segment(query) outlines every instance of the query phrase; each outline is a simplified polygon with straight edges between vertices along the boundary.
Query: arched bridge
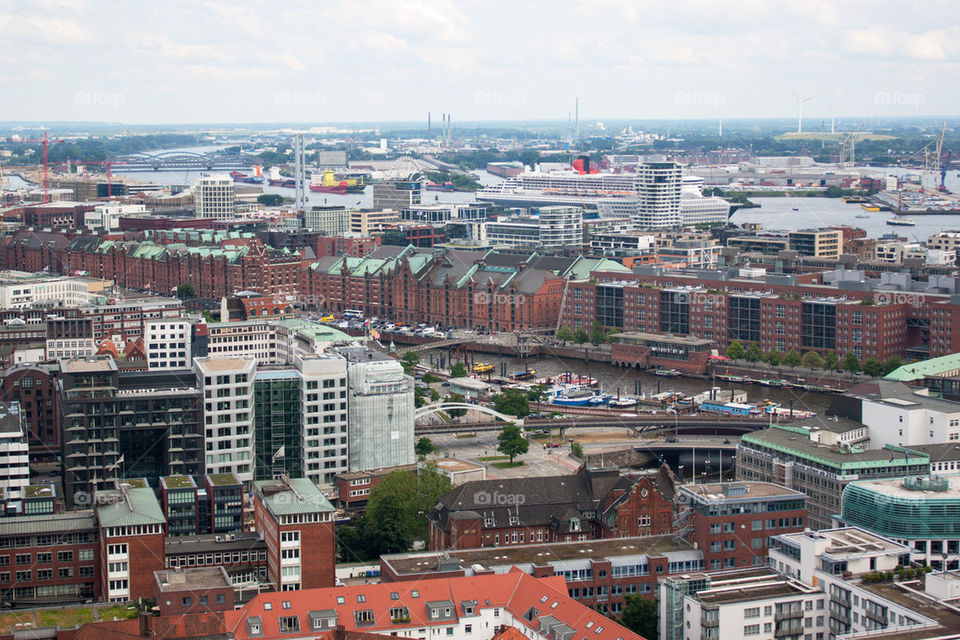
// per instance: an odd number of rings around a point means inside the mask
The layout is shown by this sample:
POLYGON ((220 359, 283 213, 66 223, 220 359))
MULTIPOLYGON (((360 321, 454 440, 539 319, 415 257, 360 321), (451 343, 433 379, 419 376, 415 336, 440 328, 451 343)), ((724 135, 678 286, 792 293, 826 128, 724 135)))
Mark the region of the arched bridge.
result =
POLYGON ((519 426, 523 426, 523 419, 500 413, 488 407, 469 403, 455 402, 443 402, 424 406, 416 409, 414 418, 416 420, 441 412, 460 409, 477 411, 494 417, 501 421, 509 423, 513 423, 519 426))
POLYGON ((155 153, 148 153, 144 152, 132 154, 118 158, 112 168, 114 172, 129 171, 213 170, 247 168, 257 164, 257 158, 251 154, 241 153, 230 154, 216 153, 203 153, 188 151, 164 151, 155 153))

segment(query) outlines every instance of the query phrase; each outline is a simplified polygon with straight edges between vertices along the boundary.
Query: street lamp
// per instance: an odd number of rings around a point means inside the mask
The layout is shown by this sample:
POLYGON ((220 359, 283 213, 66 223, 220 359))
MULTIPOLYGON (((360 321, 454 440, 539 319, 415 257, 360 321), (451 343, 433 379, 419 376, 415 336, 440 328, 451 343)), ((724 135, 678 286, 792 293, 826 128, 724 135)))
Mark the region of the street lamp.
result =
POLYGON ((681 485, 683 482, 683 472, 684 466, 685 465, 682 464, 678 465, 678 469, 680 478, 681 485))

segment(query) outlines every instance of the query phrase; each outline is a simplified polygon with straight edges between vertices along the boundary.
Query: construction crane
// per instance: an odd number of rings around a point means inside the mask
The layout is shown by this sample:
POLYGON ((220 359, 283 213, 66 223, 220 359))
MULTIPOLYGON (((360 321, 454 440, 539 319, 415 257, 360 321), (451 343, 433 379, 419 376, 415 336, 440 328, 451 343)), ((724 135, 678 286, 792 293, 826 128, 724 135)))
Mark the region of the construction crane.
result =
POLYGON ((43 166, 42 173, 43 203, 49 202, 48 162, 48 144, 61 143, 66 141, 62 139, 53 140, 49 139, 45 129, 42 139, 21 139, 16 142, 35 143, 42 143, 43 147, 43 166))
POLYGON ((106 167, 107 185, 107 198, 112 197, 112 165, 122 165, 129 164, 126 162, 116 162, 111 160, 82 162, 71 162, 68 158, 65 165, 68 171, 71 165, 80 166, 84 167, 84 171, 82 175, 84 179, 88 178, 86 167, 91 166, 106 167))
POLYGON ((848 158, 851 165, 855 167, 855 146, 865 126, 861 123, 856 133, 852 132, 848 132, 841 140, 840 145, 839 167, 845 167, 848 158))

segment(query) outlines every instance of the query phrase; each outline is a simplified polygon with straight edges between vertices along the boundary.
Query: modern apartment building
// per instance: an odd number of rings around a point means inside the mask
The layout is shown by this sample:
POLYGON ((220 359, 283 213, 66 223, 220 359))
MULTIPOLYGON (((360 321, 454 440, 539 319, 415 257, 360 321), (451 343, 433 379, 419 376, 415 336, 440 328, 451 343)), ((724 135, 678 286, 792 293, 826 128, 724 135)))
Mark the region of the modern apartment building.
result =
POLYGON ((394 179, 382 181, 372 185, 373 195, 373 209, 378 210, 391 209, 399 212, 403 208, 421 204, 422 184, 419 179, 394 179))
POLYGON ((876 384, 876 392, 868 392, 861 395, 861 420, 868 428, 871 447, 882 447, 889 445, 904 447, 951 442, 960 443, 960 403, 928 396, 926 389, 918 390, 912 389, 900 382, 882 381, 876 384))
POLYGON ((228 175, 212 175, 202 177, 194 183, 194 202, 197 218, 229 219, 235 217, 235 207, 236 190, 233 179, 228 175))
POLYGON ((230 357, 209 356, 193 359, 193 369, 202 392, 206 456, 205 465, 207 474, 234 474, 241 482, 248 483, 254 479, 254 434, 253 429, 254 395, 254 379, 256 371, 256 359, 252 357, 230 357))
POLYGON ((313 206, 304 212, 304 228, 319 231, 329 236, 344 234, 350 232, 351 211, 343 206, 313 206))
POLYGON ((259 367, 255 374, 254 389, 255 479, 266 480, 284 475, 296 478, 306 477, 316 484, 331 484, 337 474, 346 471, 348 466, 348 405, 347 362, 343 357, 333 354, 296 356, 292 365, 259 367))
POLYGON ((87 358, 61 360, 58 386, 61 417, 61 452, 64 468, 63 480, 67 505, 90 506, 93 492, 112 487, 114 479, 122 477, 143 477, 152 482, 165 475, 200 475, 203 471, 203 403, 195 375, 189 370, 158 372, 126 372, 120 376, 115 360, 107 355, 87 358))
POLYGON ((350 226, 349 230, 351 233, 366 236, 376 233, 381 233, 386 229, 394 226, 400 223, 399 209, 391 208, 380 209, 375 207, 373 210, 350 210, 350 226))
POLYGON ((0 490, 8 500, 21 500, 24 496, 24 491, 30 483, 29 452, 29 446, 27 428, 18 402, 0 402, 0 490))
POLYGON ((163 369, 188 369, 192 366, 194 335, 194 323, 186 319, 165 318, 148 320, 144 330, 144 343, 147 359, 147 365, 150 370, 163 369))

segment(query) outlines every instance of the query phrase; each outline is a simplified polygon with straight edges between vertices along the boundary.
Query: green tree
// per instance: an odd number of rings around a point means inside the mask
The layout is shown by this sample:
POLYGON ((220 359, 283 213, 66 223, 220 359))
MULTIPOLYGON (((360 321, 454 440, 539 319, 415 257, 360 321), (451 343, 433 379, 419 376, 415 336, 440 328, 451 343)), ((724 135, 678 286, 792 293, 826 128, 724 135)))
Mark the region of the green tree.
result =
POLYGON ((257 197, 257 203, 267 206, 278 206, 283 204, 283 197, 278 194, 262 194, 257 197))
POLYGON ((451 378, 465 377, 469 374, 466 365, 462 362, 456 362, 451 366, 450 375, 451 378))
POLYGON ((598 345, 606 341, 607 336, 603 326, 598 321, 594 321, 590 329, 590 340, 594 345, 598 345))
POLYGON ((791 349, 788 353, 784 355, 783 362, 784 365, 792 367, 800 366, 802 362, 802 358, 796 349, 791 349))
POLYGON ((829 198, 838 198, 842 196, 844 192, 842 188, 838 186, 833 185, 828 187, 825 191, 825 196, 829 198))
POLYGON ((412 527, 408 521, 408 515, 404 509, 403 498, 393 493, 384 495, 375 501, 372 496, 366 510, 363 519, 366 524, 366 544, 368 548, 377 549, 384 554, 403 552, 409 550, 412 546, 413 540, 412 527))
POLYGON ((638 595, 626 595, 621 620, 622 624, 635 633, 649 640, 657 639, 658 629, 658 613, 656 600, 638 595))
POLYGON ((828 351, 824 358, 823 368, 828 371, 836 371, 839 365, 839 359, 834 351, 828 351))
POLYGON ((852 352, 848 352, 844 359, 843 368, 846 371, 852 374, 856 374, 860 369, 860 363, 856 355, 852 352))
POLYGON ((879 377, 883 375, 883 364, 877 357, 869 357, 862 364, 864 373, 872 377, 879 377))
POLYGON ((545 396, 548 386, 544 384, 539 384, 533 386, 527 393, 527 397, 530 402, 542 402, 545 396))
POLYGON ((574 340, 574 333, 569 326, 562 326, 556 331, 555 336, 556 340, 557 340, 563 344, 570 342, 574 340))
POLYGON ((732 360, 739 360, 744 358, 745 354, 745 350, 741 342, 734 340, 728 346, 726 350, 726 356, 732 360))
POLYGON ((426 398, 428 393, 428 389, 419 385, 415 385, 414 390, 415 407, 419 408, 427 405, 427 402, 426 398))
POLYGON ((904 364, 900 357, 892 356, 883 362, 883 375, 887 375, 895 370, 904 364))
POLYGON ((434 373, 430 372, 426 372, 422 377, 421 381, 426 384, 430 384, 440 382, 442 380, 439 376, 434 373))
POLYGON ((407 375, 413 375, 416 365, 418 365, 420 361, 420 355, 413 351, 406 351, 401 358, 401 363, 407 375))
POLYGON ((589 337, 586 331, 582 327, 575 330, 572 342, 579 345, 588 341, 589 337))
POLYGON ((780 364, 782 360, 782 357, 780 353, 776 351, 769 351, 763 354, 763 361, 772 366, 776 366, 780 364))
POLYGON ((191 298, 195 297, 195 292, 194 288, 192 284, 188 282, 184 282, 177 286, 176 293, 177 297, 182 299, 191 298))
POLYGON ((363 542, 369 557, 376 557, 381 553, 386 553, 379 544, 406 545, 396 551, 407 551, 412 545, 413 540, 426 538, 428 523, 426 516, 435 506, 441 497, 454 487, 448 477, 438 472, 435 463, 427 463, 418 472, 408 471, 396 471, 386 476, 372 489, 366 510, 361 520, 363 542))
POLYGON ((501 393, 494 396, 493 401, 495 410, 504 414, 516 416, 522 418, 530 413, 529 402, 526 396, 521 390, 515 389, 506 389, 501 393))
POLYGON ((572 455, 582 460, 584 457, 584 453, 583 449, 582 444, 575 440, 570 446, 570 451, 572 455))
POLYGON ((430 438, 424 436, 419 438, 416 442, 415 447, 415 454, 422 459, 438 450, 431 440, 430 438))
POLYGON ((746 350, 744 357, 748 362, 754 363, 762 361, 763 354, 758 345, 752 343, 746 350))
POLYGON ((430 393, 430 399, 431 403, 435 403, 439 401, 441 397, 440 392, 434 388, 430 388, 429 395, 430 393))
POLYGON ((527 453, 529 446, 529 441, 524 437, 520 427, 513 424, 507 424, 500 433, 497 440, 498 445, 497 450, 505 455, 509 456, 511 465, 515 457, 527 453))
MULTIPOLYGON (((450 393, 447 398, 447 402, 464 403, 467 401, 462 394, 456 393, 450 393)), ((467 409, 449 409, 445 412, 452 418, 459 418, 467 414, 467 409)))
POLYGON ((809 368, 812 370, 822 368, 824 363, 823 358, 815 351, 808 351, 803 354, 801 361, 802 366, 809 368))

